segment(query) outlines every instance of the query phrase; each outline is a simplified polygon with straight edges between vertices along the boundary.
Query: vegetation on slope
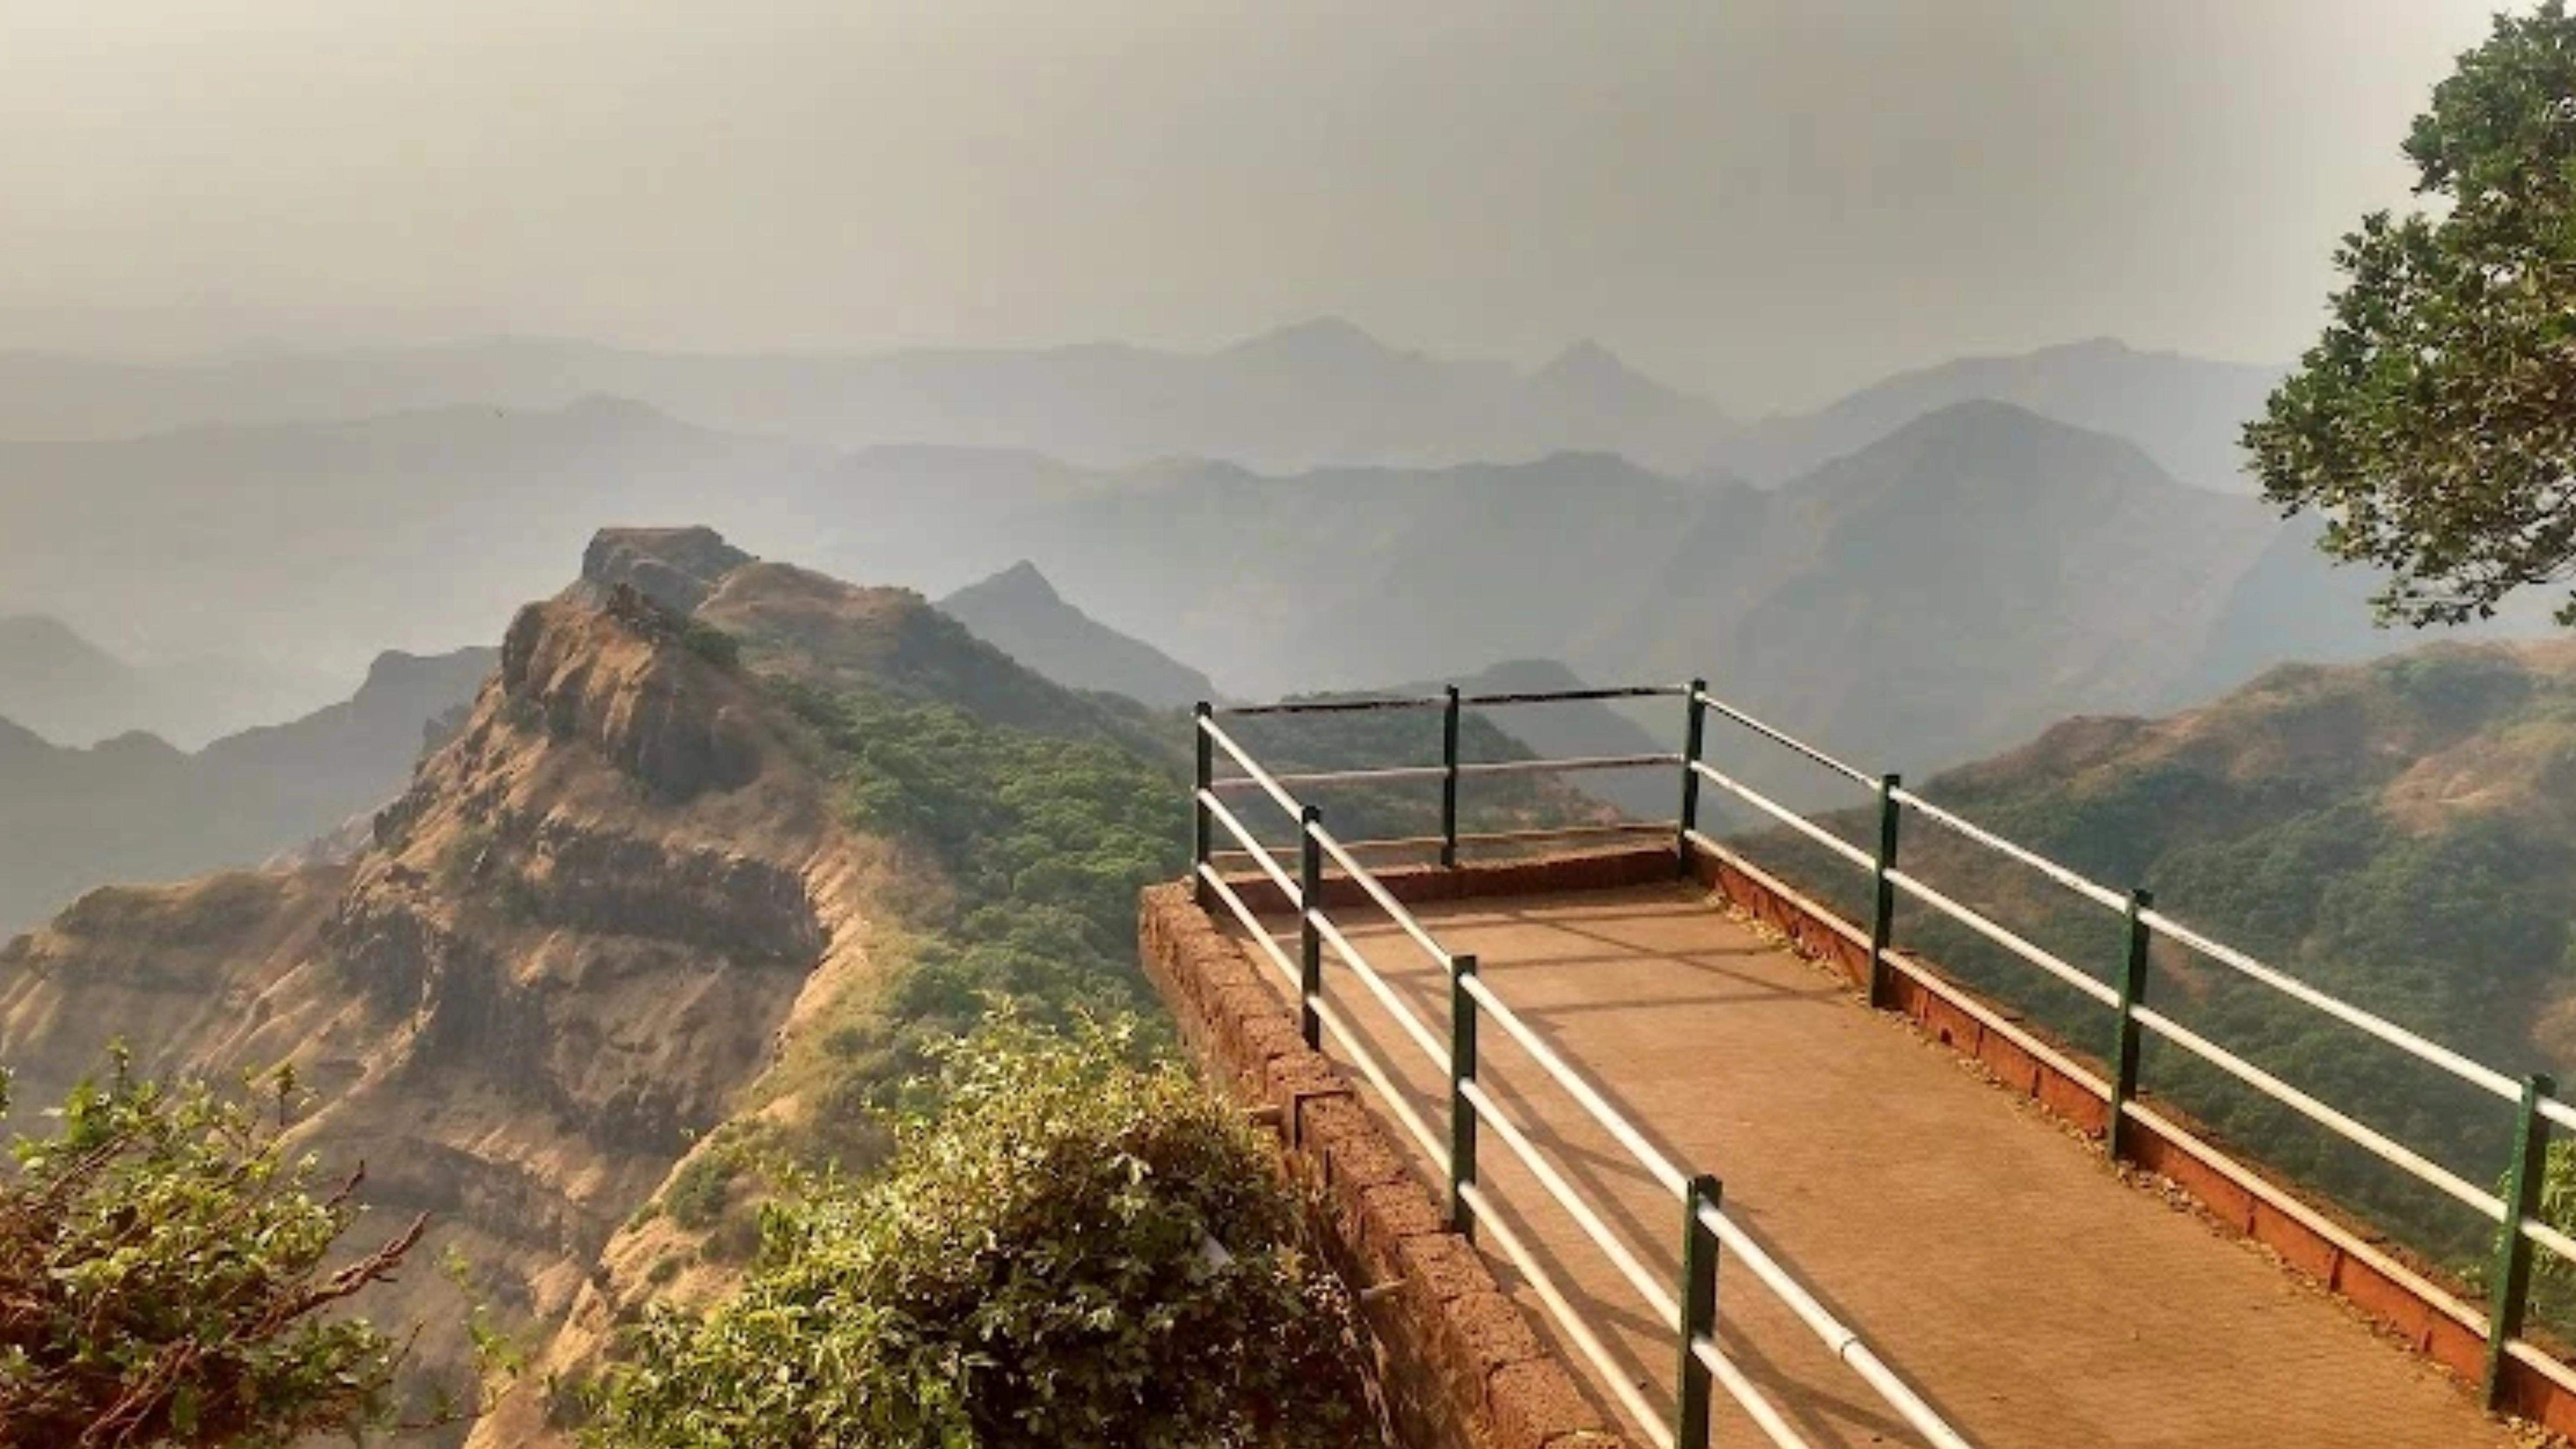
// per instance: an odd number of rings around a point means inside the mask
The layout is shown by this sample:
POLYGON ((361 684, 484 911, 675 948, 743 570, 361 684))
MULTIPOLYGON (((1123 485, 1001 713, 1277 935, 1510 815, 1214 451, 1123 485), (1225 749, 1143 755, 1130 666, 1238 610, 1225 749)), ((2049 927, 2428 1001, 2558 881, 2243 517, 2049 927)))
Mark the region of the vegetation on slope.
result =
POLYGON ((704 1316, 656 1306, 632 1336, 632 1358, 604 1378, 586 1440, 605 1449, 965 1449, 1357 1445, 1375 1438, 1344 1291, 1300 1250, 1298 1207, 1267 1171, 1261 1148, 1240 1116, 1174 1064, 1142 1065, 1128 1036, 1094 1027, 1056 1036, 1007 1016, 937 1050, 936 1112, 906 1116, 893 1162, 872 1182, 811 1178, 765 1213, 761 1255, 739 1292, 704 1316))
POLYGON ((342 1306, 395 1271, 421 1235, 419 1221, 354 1258, 339 1247, 358 1217, 354 1177, 334 1187, 319 1182, 312 1162, 288 1158, 280 1144, 283 1114, 295 1096, 291 1078, 275 1079, 275 1114, 195 1084, 167 1085, 128 1077, 120 1058, 112 1078, 74 1090, 52 1135, 15 1143, 11 1170, 0 1172, 0 1449, 62 1449, 66 1446, 263 1446, 331 1432, 353 1436, 396 1419, 395 1378, 404 1346, 342 1306))
MULTIPOLYGON (((1925 795, 2105 884, 2147 886, 2167 912, 2314 985, 2508 1071, 2576 1063, 2567 1005, 2576 995, 2566 884, 2576 873, 2576 815, 2563 805, 2576 763, 2576 656, 2561 648, 2440 647, 2349 669, 2284 668, 2210 708, 2163 721, 2072 720, 2022 751, 1933 780, 1925 795)), ((2153 954, 2148 999, 2195 1031, 2478 1182, 2498 1177, 2508 1158, 2513 1109, 2262 985, 2168 943, 2153 954)), ((2150 1038, 2143 1081, 2274 1166, 2346 1202, 2467 1274, 2484 1261, 2488 1227, 2481 1219, 2223 1074, 2150 1038)), ((2121 918, 1912 817, 1901 846, 1907 868, 2097 977, 2114 981, 2127 939, 2121 918)), ((1900 903, 1898 940, 2033 1016, 2061 1037, 2102 1056, 2110 1046, 2111 1014, 1929 908, 1900 903)), ((1862 921, 1868 917, 1867 882, 1849 867, 1774 835, 1753 847, 1862 921)), ((1830 820, 1844 837, 1866 845, 1874 820, 1858 812, 1830 820)))

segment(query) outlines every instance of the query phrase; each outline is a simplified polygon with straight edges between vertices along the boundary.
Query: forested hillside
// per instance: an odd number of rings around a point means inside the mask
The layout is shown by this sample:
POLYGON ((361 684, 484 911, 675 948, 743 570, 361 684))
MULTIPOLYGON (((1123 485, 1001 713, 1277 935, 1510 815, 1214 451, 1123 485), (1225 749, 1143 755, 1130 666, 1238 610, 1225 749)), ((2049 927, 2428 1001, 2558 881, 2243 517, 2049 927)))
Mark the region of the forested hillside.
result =
MULTIPOLYGON (((2017 751, 1931 779, 1925 796, 2116 889, 2145 886, 2165 912, 2337 995, 2510 1073, 2576 1068, 2576 934, 2566 904, 2576 886, 2576 645, 2438 646, 2355 667, 2283 667, 2209 707, 2159 720, 2103 717, 2068 720, 2017 751)), ((2477 1181, 2502 1173, 2512 1110, 2271 990, 2166 942, 2154 955, 2149 998, 2193 1029, 2477 1181)), ((2176 1050, 2150 1045, 2145 1080, 2279 1167, 2344 1198, 2456 1266, 2473 1267, 2485 1238, 2475 1217, 2176 1050)), ((2121 919, 1921 819, 1908 819, 1901 849, 1910 870, 2105 980, 2114 980, 2126 943, 2121 919)), ((1912 903, 1900 906, 1898 937, 2098 1056, 2109 1046, 2107 1013, 1961 928, 1912 903)), ((1866 881, 1817 852, 1764 835, 1753 846, 1866 920, 1866 881)), ((1859 812, 1833 818, 1845 838, 1866 843, 1875 826, 1859 812)))

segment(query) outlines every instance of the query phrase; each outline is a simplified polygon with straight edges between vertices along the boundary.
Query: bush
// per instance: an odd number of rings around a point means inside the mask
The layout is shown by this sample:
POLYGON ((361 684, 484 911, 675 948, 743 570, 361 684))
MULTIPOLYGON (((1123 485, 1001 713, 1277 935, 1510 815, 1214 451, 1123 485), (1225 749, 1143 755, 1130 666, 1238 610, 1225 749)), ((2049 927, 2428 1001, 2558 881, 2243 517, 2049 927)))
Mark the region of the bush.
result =
POLYGON ((865 1186, 828 1176, 806 1179, 766 1210, 760 1258, 738 1294, 703 1317, 656 1306, 635 1329, 628 1360, 605 1376, 586 1441, 603 1449, 744 1449, 866 1446, 870 1449, 1197 1449, 1201 1446, 1343 1446, 1377 1442, 1345 1295, 1298 1247, 1300 1215, 1239 1117, 1174 1066, 1138 1067, 1126 1032, 1087 1026, 1057 1037, 1004 1013, 968 1038, 934 1048, 942 1070, 922 1093, 941 1113, 906 1117, 889 1172, 865 1186))
MULTIPOLYGON (((339 1306, 394 1271, 420 1237, 419 1220, 371 1252, 326 1273, 322 1267, 356 1217, 355 1177, 317 1196, 311 1162, 283 1159, 273 1121, 198 1084, 172 1086, 132 1080, 122 1059, 105 1087, 85 1083, 68 1097, 57 1136, 14 1144, 15 1172, 0 1175, 0 1446, 143 1445, 281 1445, 311 1434, 356 1434, 389 1420, 398 1345, 339 1306)), ((279 1078, 280 1103, 291 1093, 291 1079, 279 1078)))

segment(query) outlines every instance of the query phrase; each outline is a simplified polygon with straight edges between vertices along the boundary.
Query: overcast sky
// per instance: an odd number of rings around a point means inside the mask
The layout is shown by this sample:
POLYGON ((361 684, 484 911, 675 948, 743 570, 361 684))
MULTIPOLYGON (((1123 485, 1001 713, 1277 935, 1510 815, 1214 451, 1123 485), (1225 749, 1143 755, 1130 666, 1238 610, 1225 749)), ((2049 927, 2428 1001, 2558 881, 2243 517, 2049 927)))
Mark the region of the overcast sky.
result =
POLYGON ((1535 360, 1582 336, 1744 412, 1809 403, 1885 370, 2097 334, 2234 359, 2288 359, 2317 325, 2334 239, 2366 209, 2406 199, 2396 143, 2455 53, 2485 34, 2488 0, 1210 0, 0 0, 0 344, 114 351, 520 332, 710 350, 1042 343, 1110 338, 1202 348, 1327 312, 1410 348, 1535 360))

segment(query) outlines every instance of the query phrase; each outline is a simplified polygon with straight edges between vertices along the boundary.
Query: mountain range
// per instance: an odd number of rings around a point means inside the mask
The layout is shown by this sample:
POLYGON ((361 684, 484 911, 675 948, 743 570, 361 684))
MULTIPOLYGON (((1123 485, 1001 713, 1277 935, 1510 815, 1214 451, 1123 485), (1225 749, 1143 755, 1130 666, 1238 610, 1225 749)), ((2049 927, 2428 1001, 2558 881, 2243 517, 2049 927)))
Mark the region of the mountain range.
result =
POLYGON ((352 698, 287 723, 244 730, 188 754, 150 733, 126 733, 86 749, 54 745, 6 719, 0 719, 0 939, 28 926, 88 889, 105 882, 173 879, 224 866, 247 866, 294 849, 389 801, 402 790, 426 744, 435 741, 492 671, 495 651, 477 648, 426 658, 397 653, 380 656, 352 698))
POLYGON ((85 638, 59 619, 39 614, 0 616, 0 717, 62 744, 90 744, 128 732, 147 731, 188 749, 247 727, 296 715, 331 697, 334 682, 324 673, 232 657, 211 656, 147 666, 131 664, 85 638))
POLYGON ((508 340, 408 349, 272 355, 194 363, 130 363, 39 353, 0 354, 0 440, 107 439, 203 426, 328 421, 476 406, 547 413, 597 395, 631 398, 706 429, 793 439, 837 449, 926 444, 1036 453, 1089 469, 1117 469, 1175 456, 1221 459, 1272 472, 1364 465, 1413 468, 1531 460, 1562 452, 1615 452, 1653 471, 1783 482, 1935 409, 1978 398, 2012 402, 2060 421, 2128 438, 2187 484, 2244 492, 2235 431, 2258 410, 2280 370, 2140 350, 2104 338, 2007 356, 1952 360, 1880 380, 1817 410, 1753 420, 1644 374, 1598 344, 1578 341, 1538 367, 1434 357, 1388 345, 1342 319, 1325 318, 1285 327, 1206 353, 1102 343, 1030 350, 921 349, 869 354, 700 355, 622 350, 588 343, 508 340))

